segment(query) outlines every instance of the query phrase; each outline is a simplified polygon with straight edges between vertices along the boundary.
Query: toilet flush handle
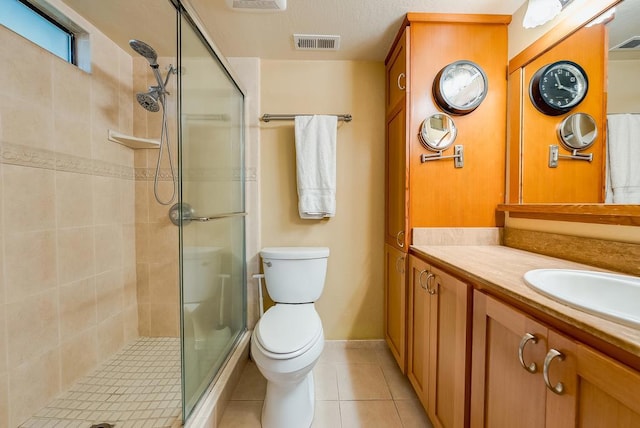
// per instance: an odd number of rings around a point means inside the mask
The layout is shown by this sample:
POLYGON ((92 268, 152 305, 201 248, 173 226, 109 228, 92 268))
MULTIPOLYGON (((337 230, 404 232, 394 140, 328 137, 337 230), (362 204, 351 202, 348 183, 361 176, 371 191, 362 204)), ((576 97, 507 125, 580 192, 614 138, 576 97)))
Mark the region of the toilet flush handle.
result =
POLYGON ((265 266, 270 267, 272 266, 272 262, 268 261, 265 261, 264 264, 265 266))

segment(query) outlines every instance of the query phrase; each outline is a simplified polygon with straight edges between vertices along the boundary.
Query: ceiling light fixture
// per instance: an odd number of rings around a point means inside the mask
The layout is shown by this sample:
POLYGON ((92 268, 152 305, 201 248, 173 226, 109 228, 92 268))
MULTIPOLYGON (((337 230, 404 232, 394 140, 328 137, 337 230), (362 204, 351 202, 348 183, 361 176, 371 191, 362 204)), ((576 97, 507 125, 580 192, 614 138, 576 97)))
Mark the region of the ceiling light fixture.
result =
POLYGON ((528 6, 523 21, 523 28, 533 28, 544 24, 555 18, 571 0, 528 0, 528 6))

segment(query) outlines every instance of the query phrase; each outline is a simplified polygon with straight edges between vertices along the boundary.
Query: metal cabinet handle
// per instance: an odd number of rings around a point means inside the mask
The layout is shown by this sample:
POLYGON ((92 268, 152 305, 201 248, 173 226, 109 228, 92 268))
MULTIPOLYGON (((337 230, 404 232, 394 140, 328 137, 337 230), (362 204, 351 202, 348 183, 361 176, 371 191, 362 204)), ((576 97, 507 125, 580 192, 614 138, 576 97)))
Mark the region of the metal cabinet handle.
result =
POLYGON ((557 394, 562 395, 564 391, 564 386, 562 382, 558 382, 555 386, 552 385, 549 376, 549 367, 554 358, 558 358, 562 362, 566 357, 559 351, 555 349, 550 349, 545 358, 543 369, 543 375, 544 381, 548 389, 557 394))
POLYGON ((404 238, 405 234, 404 230, 402 230, 398 232, 396 236, 396 240, 399 247, 402 248, 404 247, 404 238))
POLYGON ((419 279, 419 283, 421 287, 422 288, 428 292, 429 292, 428 282, 430 278, 434 276, 434 275, 427 270, 422 270, 420 273, 419 279), (423 276, 426 272, 427 274, 426 279, 423 283, 423 276))
POLYGON ((431 276, 427 278, 427 290, 429 294, 433 296, 434 295, 437 293, 437 282, 436 285, 433 287, 429 287, 429 280, 431 279, 435 279, 436 275, 435 274, 431 274, 431 276))
POLYGON ((406 88, 406 86, 402 86, 400 81, 401 79, 406 77, 405 74, 406 73, 400 73, 398 76, 397 81, 397 85, 398 89, 403 90, 407 89, 406 88))
POLYGON ((398 257, 396 261, 396 269, 398 273, 403 274, 405 273, 404 264, 405 257, 403 256, 399 257, 398 257), (402 262, 402 265, 399 265, 400 262, 402 262), (402 266, 401 268, 398 266, 402 266))
POLYGON ((521 366, 530 373, 537 373, 537 366, 535 362, 530 363, 532 364, 527 365, 524 360, 524 349, 527 343, 531 341, 535 344, 538 342, 538 338, 532 334, 527 332, 522 338, 519 345, 518 352, 518 358, 521 366))

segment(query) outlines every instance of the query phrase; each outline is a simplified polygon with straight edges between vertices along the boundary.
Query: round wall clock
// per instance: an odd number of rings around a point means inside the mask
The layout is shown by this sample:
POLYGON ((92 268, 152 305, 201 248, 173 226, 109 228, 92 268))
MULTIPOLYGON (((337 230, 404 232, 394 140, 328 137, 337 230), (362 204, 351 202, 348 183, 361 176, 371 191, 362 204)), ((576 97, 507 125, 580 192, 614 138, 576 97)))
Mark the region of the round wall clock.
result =
POLYGON ((534 106, 540 111, 545 114, 554 116, 566 113, 576 106, 585 98, 588 88, 588 81, 586 73, 583 68, 574 62, 562 60, 549 64, 539 69, 534 75, 530 82, 530 98, 534 106))
POLYGON ((487 93, 488 83, 486 75, 482 69, 476 64, 470 61, 465 60, 461 60, 452 63, 440 70, 436 76, 433 83, 433 95, 438 105, 444 110, 453 114, 463 115, 471 112, 477 108, 484 99, 487 93))

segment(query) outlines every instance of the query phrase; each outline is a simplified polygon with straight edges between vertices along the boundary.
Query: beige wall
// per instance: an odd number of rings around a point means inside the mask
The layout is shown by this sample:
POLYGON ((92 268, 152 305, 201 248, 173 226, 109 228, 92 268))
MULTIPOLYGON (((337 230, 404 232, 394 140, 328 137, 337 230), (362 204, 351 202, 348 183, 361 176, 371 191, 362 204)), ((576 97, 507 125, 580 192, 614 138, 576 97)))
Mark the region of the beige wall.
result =
POLYGON ((635 82, 640 73, 640 59, 636 60, 620 60, 608 62, 608 78, 607 113, 640 113, 640 85, 634 84, 629 85, 629 82, 635 82))
POLYGON ((61 4, 56 4, 92 34, 92 73, 88 74, 45 51, 0 25, 0 57, 3 67, 0 91, 0 179, 1 211, 0 244, 2 248, 0 286, 0 427, 16 427, 44 404, 117 351, 128 341, 138 335, 136 293, 133 154, 131 150, 107 140, 107 129, 132 133, 132 62, 130 56, 61 4))
POLYGON ((384 64, 375 62, 329 61, 287 61, 261 60, 261 113, 350 113, 354 118, 352 122, 339 124, 337 135, 337 200, 336 217, 325 220, 300 220, 297 210, 297 201, 293 121, 263 123, 260 139, 261 242, 263 246, 328 246, 331 252, 325 288, 317 306, 327 339, 370 339, 383 337, 383 264, 384 171, 384 64))

